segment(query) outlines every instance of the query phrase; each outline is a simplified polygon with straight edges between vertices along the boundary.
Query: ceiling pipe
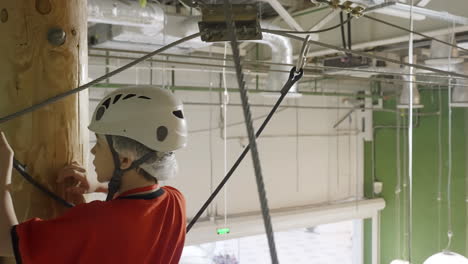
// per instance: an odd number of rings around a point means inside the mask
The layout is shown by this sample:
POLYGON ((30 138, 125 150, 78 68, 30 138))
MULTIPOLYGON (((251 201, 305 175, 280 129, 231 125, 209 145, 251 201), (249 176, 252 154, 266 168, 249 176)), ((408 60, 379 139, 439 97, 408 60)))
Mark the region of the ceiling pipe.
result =
MULTIPOLYGON (((369 48, 373 48, 379 46, 384 46, 404 42, 408 42, 409 38, 408 34, 397 37, 384 39, 353 44, 353 50, 360 50, 369 48)), ((448 28, 437 30, 422 32, 422 34, 432 37, 434 37, 449 34, 453 32, 456 33, 468 31, 468 26, 461 26, 453 28, 448 28)), ((338 51, 331 49, 322 49, 324 50, 313 51, 308 53, 308 56, 315 57, 324 56, 326 55, 338 53, 338 51)), ((424 39, 424 37, 418 35, 414 35, 414 40, 424 39)))
POLYGON ((411 7, 410 5, 397 2, 397 1, 384 2, 384 3, 372 6, 366 9, 364 13, 368 14, 372 12, 380 12, 387 15, 387 11, 391 11, 394 13, 389 13, 389 15, 393 15, 400 14, 397 16, 409 18, 410 9, 415 14, 415 20, 422 19, 426 17, 448 22, 455 23, 463 25, 468 25, 468 18, 461 16, 456 15, 443 11, 437 11, 426 8, 415 6, 411 7))
POLYGON ((426 5, 430 3, 431 0, 420 0, 416 5, 421 7, 425 7, 426 5))

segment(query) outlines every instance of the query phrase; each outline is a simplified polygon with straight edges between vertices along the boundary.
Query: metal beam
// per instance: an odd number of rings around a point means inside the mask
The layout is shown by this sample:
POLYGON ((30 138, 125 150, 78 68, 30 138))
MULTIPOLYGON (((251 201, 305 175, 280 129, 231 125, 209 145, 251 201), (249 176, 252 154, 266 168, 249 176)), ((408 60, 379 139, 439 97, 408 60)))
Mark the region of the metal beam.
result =
POLYGON ((271 6, 286 23, 287 24, 293 29, 299 31, 305 31, 281 4, 278 0, 260 0, 263 2, 269 3, 271 6))

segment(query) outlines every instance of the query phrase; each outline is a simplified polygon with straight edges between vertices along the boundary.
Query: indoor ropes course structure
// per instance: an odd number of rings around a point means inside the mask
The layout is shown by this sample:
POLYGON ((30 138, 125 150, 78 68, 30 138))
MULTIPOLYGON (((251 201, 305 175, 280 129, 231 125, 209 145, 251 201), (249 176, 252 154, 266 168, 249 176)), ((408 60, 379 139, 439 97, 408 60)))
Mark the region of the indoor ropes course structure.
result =
MULTIPOLYGON (((350 6, 340 5, 338 1, 318 0, 316 2, 327 4, 330 8, 341 9, 348 13, 348 20, 341 19, 340 24, 325 29, 314 31, 295 31, 260 29, 261 32, 279 35, 304 42, 296 66, 291 69, 289 77, 281 91, 281 95, 256 133, 254 133, 248 99, 247 90, 244 79, 238 45, 239 41, 236 30, 236 23, 233 12, 233 6, 229 0, 224 0, 224 14, 227 36, 231 46, 242 104, 245 122, 249 139, 249 143, 220 183, 187 226, 187 233, 189 232, 209 205, 222 189, 250 150, 251 150, 263 218, 269 245, 272 264, 279 264, 274 239, 274 235, 270 217, 266 194, 259 157, 257 149, 256 141, 270 120, 293 85, 300 80, 303 75, 309 45, 316 45, 350 54, 376 59, 412 68, 425 70, 442 75, 436 75, 450 80, 456 77, 463 79, 468 79, 468 75, 451 71, 447 71, 412 63, 392 59, 364 52, 352 50, 350 44, 342 48, 318 41, 310 40, 309 36, 304 38, 292 34, 314 34, 329 31, 341 27, 350 22, 353 17, 361 17, 399 29, 464 51, 468 50, 448 42, 437 39, 391 23, 366 15, 364 8, 357 8, 351 9, 350 6)), ((202 36, 202 33, 195 33, 167 45, 153 52, 147 54, 119 68, 76 88, 14 113, 6 115, 0 118, 0 124, 4 123, 58 101, 70 95, 78 93, 124 71, 169 49, 192 39, 202 36)), ((67 207, 75 206, 55 194, 38 182, 28 173, 25 165, 14 159, 14 168, 29 182, 53 199, 67 207)), ((205 3, 201 2, 194 1, 190 3, 198 8, 205 3)), ((411 70, 409 74, 401 73, 394 73, 404 75, 414 75, 411 70)))

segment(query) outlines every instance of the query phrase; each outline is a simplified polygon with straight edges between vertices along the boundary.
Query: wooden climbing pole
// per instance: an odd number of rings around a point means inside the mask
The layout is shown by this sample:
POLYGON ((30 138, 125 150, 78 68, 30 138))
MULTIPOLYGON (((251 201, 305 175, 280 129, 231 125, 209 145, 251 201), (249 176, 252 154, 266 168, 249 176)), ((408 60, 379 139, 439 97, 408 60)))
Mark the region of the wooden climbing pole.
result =
MULTIPOLYGON (((74 88, 87 81, 87 23, 86 0, 9 0, 0 2, 0 116, 4 116, 27 107, 63 92, 74 88)), ((67 186, 57 186, 56 181, 57 170, 73 160, 86 164, 88 152, 87 126, 88 122, 88 97, 85 91, 78 95, 74 95, 36 111, 0 125, 0 129, 4 130, 10 143, 14 149, 16 158, 28 167, 28 172, 51 190, 66 198, 64 190, 67 186)), ((14 171, 13 178, 13 199, 19 222, 35 217, 47 219, 56 216, 64 211, 64 207, 35 189, 14 171)), ((82 199, 82 197, 67 197, 71 199, 82 199)))

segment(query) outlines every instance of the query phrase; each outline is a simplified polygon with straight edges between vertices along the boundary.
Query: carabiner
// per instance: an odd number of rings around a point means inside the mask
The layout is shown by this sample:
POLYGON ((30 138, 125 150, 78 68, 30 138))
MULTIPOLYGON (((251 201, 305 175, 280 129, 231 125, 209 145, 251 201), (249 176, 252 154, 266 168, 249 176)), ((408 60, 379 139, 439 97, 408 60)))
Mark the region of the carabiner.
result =
POLYGON ((296 72, 299 72, 305 66, 307 59, 307 55, 309 48, 310 44, 309 46, 310 35, 307 35, 304 40, 296 65, 296 72))

